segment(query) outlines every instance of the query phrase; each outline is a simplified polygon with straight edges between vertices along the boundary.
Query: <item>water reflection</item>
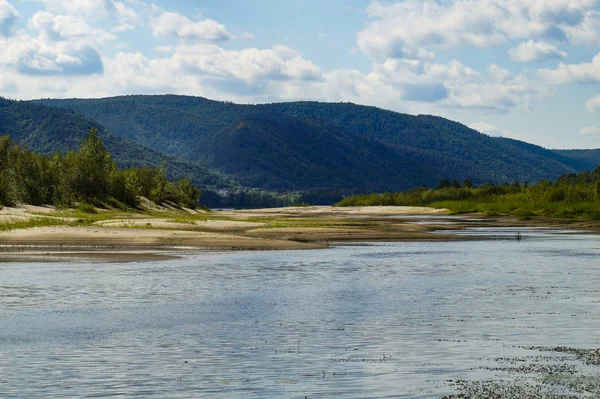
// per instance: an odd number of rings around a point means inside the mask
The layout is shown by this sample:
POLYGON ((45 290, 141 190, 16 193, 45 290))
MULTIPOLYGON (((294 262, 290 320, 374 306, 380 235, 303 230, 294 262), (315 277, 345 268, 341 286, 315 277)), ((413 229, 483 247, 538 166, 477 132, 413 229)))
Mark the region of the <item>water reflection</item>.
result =
POLYGON ((69 397, 184 398, 211 397, 350 397, 436 398, 452 391, 446 381, 489 376, 494 372, 478 367, 492 358, 523 355, 517 345, 598 347, 600 284, 597 263, 600 247, 597 236, 553 234, 535 230, 529 240, 403 243, 340 247, 319 251, 211 253, 195 255, 172 261, 139 263, 0 264, 0 396, 23 398, 69 397))

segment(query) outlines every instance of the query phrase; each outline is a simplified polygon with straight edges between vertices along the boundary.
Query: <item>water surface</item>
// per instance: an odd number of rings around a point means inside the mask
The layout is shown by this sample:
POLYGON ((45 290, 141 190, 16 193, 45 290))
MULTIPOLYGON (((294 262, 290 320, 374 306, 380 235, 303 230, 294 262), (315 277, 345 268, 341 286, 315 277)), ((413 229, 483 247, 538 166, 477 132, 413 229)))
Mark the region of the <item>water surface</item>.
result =
POLYGON ((0 263, 0 397, 14 398, 83 397, 196 398, 200 397, 267 398, 295 397, 302 398, 437 398, 454 391, 448 380, 490 378, 494 372, 480 368, 497 358, 527 354, 520 346, 570 346, 586 348, 599 346, 600 336, 600 239, 596 235, 567 234, 536 229, 521 231, 522 241, 508 239, 515 232, 497 231, 507 239, 462 242, 420 242, 339 246, 328 250, 216 253, 191 254, 177 260, 134 263, 0 263))

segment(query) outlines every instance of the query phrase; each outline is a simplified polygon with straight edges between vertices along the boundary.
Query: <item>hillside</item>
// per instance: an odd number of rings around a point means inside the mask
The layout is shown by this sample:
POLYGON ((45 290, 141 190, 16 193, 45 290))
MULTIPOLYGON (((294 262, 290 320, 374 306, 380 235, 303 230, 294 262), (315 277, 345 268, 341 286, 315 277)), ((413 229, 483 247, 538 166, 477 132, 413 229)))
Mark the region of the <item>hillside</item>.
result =
POLYGON ((203 148, 210 148, 209 152, 204 152, 204 162, 238 178, 241 183, 253 187, 283 190, 319 188, 350 188, 359 187, 363 190, 376 191, 392 190, 396 187, 410 188, 423 183, 436 184, 442 174, 431 170, 424 170, 417 160, 403 155, 383 145, 373 142, 310 122, 288 117, 269 118, 264 116, 246 118, 227 127, 203 142, 196 153, 203 153, 203 148))
POLYGON ((431 184, 442 176, 459 179, 471 178, 476 184, 488 181, 494 183, 516 180, 534 182, 544 178, 554 179, 560 175, 580 171, 589 166, 589 162, 523 142, 484 135, 458 123, 439 117, 423 115, 415 116, 347 103, 298 102, 255 105, 241 105, 195 97, 166 95, 162 96, 131 96, 86 100, 39 100, 43 103, 74 110, 109 127, 114 133, 148 147, 198 163, 203 163, 232 175, 244 182, 260 188, 295 188, 320 187, 357 189, 361 191, 382 190, 400 190, 414 185, 431 184), (270 133, 278 144, 266 144, 270 133), (325 146, 320 139, 330 136, 325 146))
POLYGON ((189 175, 194 183, 202 187, 231 187, 237 185, 233 180, 200 166, 151 149, 141 144, 133 142, 108 131, 100 124, 70 110, 27 102, 9 100, 0 98, 0 135, 8 135, 14 141, 29 150, 43 154, 51 154, 58 151, 63 152, 77 149, 91 128, 96 128, 107 149, 112 153, 118 166, 122 168, 142 166, 159 166, 166 162, 167 175, 172 179, 178 179, 189 175))
POLYGON ((600 165, 600 149, 584 149, 582 150, 555 150, 555 152, 562 156, 566 156, 567 157, 578 161, 584 164, 589 170, 593 170, 597 165, 600 165))

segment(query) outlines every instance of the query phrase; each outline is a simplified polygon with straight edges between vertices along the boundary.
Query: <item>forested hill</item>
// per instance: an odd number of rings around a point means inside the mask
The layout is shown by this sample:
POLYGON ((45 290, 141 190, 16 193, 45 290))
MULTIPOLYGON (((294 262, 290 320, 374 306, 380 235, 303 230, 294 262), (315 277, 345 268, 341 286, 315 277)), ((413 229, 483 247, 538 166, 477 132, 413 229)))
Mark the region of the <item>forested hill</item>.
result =
POLYGON ((189 176, 195 184, 204 187, 230 187, 238 185, 231 179, 223 176, 208 169, 149 148, 140 143, 136 143, 108 131, 100 124, 70 110, 47 106, 30 102, 14 101, 0 98, 0 136, 7 135, 15 142, 27 149, 42 154, 51 154, 58 151, 63 152, 77 149, 82 141, 87 135, 91 128, 95 128, 108 149, 112 153, 117 164, 121 168, 145 166, 159 166, 165 163, 168 177, 174 179, 178 179, 189 176))
POLYGON ((559 155, 574 159, 586 165, 586 167, 590 170, 594 169, 594 167, 600 164, 600 149, 582 149, 580 150, 555 150, 559 155))
POLYGON ((481 134, 463 125, 443 118, 423 115, 415 116, 347 103, 294 102, 257 105, 244 105, 213 101, 199 97, 165 95, 161 96, 131 96, 86 100, 38 100, 45 104, 71 109, 99 122, 118 135, 142 145, 229 173, 245 185, 264 188, 305 188, 356 189, 360 191, 400 190, 423 184, 430 185, 441 177, 461 179, 470 178, 476 183, 496 183, 516 180, 534 182, 544 178, 554 179, 560 175, 580 171, 589 166, 589 162, 523 142, 481 134))
POLYGON ((387 146, 351 135, 337 129, 323 126, 311 121, 287 117, 252 116, 231 125, 211 136, 195 148, 196 152, 204 154, 204 162, 235 176, 247 186, 283 190, 322 188, 358 188, 369 191, 385 191, 400 187, 408 188, 424 184, 436 184, 443 175, 437 171, 425 169, 418 159, 406 154, 401 155, 387 146))

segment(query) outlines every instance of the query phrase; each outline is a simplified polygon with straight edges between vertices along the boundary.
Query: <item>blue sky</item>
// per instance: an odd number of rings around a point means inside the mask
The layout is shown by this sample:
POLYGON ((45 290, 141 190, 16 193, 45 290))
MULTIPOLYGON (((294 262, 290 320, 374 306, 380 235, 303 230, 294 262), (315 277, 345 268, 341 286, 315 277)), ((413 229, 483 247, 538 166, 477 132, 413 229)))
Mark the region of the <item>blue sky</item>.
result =
POLYGON ((0 95, 20 99, 46 98, 99 97, 127 94, 154 94, 175 93, 248 103, 305 100, 354 102, 414 114, 435 114, 464 123, 484 133, 511 137, 553 148, 600 148, 600 0, 376 0, 169 0, 0 0, 0 95))

